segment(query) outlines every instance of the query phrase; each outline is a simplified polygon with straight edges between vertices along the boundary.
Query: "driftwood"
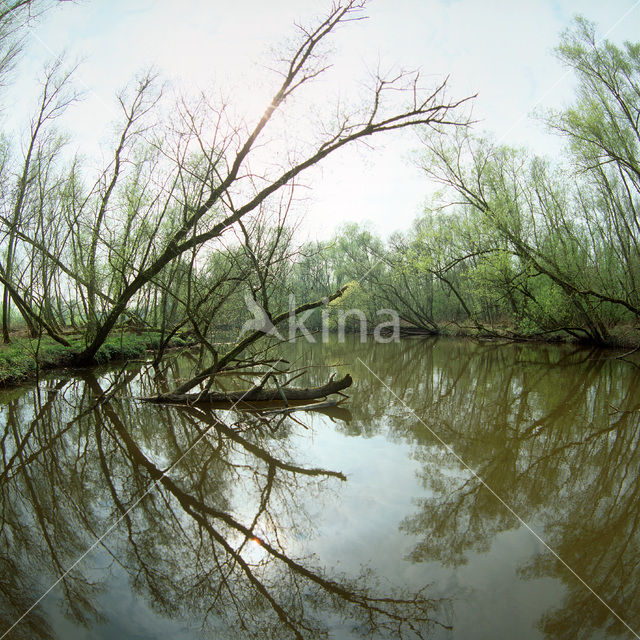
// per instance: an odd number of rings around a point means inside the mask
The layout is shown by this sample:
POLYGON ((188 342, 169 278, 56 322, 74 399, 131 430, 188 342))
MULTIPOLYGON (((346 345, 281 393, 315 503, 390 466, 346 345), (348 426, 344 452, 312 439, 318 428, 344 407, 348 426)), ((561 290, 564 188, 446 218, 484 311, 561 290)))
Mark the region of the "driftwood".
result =
POLYGON ((353 382, 351 376, 348 374, 338 380, 330 379, 327 383, 319 387, 297 388, 280 387, 279 389, 266 389, 259 385, 251 389, 225 392, 218 391, 198 392, 183 394, 164 394, 142 399, 148 402, 174 404, 202 404, 221 403, 228 404, 245 403, 283 401, 285 398, 287 403, 325 398, 332 394, 339 393, 350 386, 353 382))

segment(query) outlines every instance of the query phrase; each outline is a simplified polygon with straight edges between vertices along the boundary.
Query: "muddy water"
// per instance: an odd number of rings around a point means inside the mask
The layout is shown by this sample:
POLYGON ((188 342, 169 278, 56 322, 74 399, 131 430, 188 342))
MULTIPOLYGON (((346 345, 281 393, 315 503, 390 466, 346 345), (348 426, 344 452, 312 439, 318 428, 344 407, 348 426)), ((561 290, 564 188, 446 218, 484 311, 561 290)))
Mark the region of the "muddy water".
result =
POLYGON ((303 412, 267 420, 243 412, 147 405, 137 399, 190 374, 191 358, 168 360, 161 372, 143 364, 54 374, 36 385, 0 393, 0 636, 8 638, 316 638, 328 632, 330 638, 632 638, 640 628, 640 482, 640 369, 609 352, 559 347, 483 344, 454 340, 410 341, 394 344, 359 343, 288 346, 284 353, 293 366, 312 365, 305 381, 320 384, 332 372, 350 372, 356 380, 347 403, 324 414, 303 412))

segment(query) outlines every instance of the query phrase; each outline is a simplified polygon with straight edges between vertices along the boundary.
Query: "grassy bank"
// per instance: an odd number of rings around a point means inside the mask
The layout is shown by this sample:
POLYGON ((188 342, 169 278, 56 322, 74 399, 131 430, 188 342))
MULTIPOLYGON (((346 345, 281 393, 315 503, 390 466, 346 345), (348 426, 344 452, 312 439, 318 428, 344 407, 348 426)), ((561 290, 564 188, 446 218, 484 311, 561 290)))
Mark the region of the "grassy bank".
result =
MULTIPOLYGON (((82 337, 66 336, 67 340, 71 343, 71 347, 66 347, 56 342, 47 336, 43 336, 40 340, 23 337, 14 337, 10 344, 0 345, 0 388, 32 379, 45 370, 68 366, 72 363, 74 356, 85 347, 82 337)), ((96 363, 101 364, 113 361, 134 359, 143 357, 146 351, 159 347, 159 334, 154 332, 131 333, 119 333, 108 338, 96 355, 96 363)), ((170 347, 187 346, 187 342, 178 336, 170 341, 170 347)))

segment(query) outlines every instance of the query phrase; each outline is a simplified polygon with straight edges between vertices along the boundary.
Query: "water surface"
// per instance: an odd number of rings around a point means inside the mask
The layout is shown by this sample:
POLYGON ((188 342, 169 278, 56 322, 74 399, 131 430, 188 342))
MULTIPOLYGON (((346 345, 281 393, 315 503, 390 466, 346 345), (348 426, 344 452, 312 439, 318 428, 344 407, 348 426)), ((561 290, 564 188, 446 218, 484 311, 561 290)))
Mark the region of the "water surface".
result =
POLYGON ((268 420, 242 412, 148 405, 137 400, 189 375, 192 358, 169 359, 160 372, 144 364, 54 374, 37 384, 0 393, 0 634, 7 638, 318 638, 413 638, 632 638, 640 626, 639 467, 640 377, 638 368, 609 352, 568 347, 481 343, 445 339, 384 344, 358 342, 290 345, 282 352, 293 366, 313 365, 300 381, 321 384, 332 373, 350 372, 356 380, 343 407, 327 414, 300 413, 268 420))

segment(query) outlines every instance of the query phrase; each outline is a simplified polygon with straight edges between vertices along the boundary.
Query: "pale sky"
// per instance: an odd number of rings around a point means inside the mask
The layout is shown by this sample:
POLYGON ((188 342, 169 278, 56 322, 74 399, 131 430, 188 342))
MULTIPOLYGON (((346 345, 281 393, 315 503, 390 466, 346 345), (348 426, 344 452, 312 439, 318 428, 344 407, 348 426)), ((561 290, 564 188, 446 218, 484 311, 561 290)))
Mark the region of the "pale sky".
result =
MULTIPOLYGON (((570 102, 572 79, 553 56, 560 34, 578 13, 597 24, 600 35, 619 43, 640 38, 640 0, 509 1, 505 0, 371 0, 366 12, 370 19, 345 26, 332 42, 335 67, 323 86, 340 93, 341 98, 357 97, 369 71, 375 67, 421 69, 426 84, 450 76, 450 92, 457 97, 478 93, 474 108, 477 131, 491 131, 501 142, 528 146, 538 153, 558 153, 558 141, 546 134, 540 124, 528 117, 536 106, 559 107, 570 102)), ((318 0, 208 0, 80 0, 75 3, 65 2, 48 14, 33 32, 14 89, 17 111, 23 113, 33 99, 36 79, 45 61, 65 50, 70 60, 82 59, 76 83, 86 94, 82 103, 74 107, 67 124, 90 150, 97 139, 107 137, 118 114, 114 95, 139 71, 153 65, 176 86, 192 91, 212 88, 230 96, 238 112, 250 114, 263 105, 274 49, 293 35, 293 21, 324 14, 331 3, 318 0)), ((383 235, 407 226, 423 207, 432 187, 409 159, 420 149, 416 135, 410 133, 379 139, 374 149, 345 151, 325 162, 321 170, 308 175, 303 230, 310 237, 327 237, 341 221, 368 221, 383 235)))

